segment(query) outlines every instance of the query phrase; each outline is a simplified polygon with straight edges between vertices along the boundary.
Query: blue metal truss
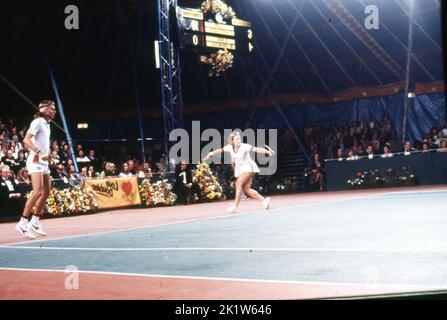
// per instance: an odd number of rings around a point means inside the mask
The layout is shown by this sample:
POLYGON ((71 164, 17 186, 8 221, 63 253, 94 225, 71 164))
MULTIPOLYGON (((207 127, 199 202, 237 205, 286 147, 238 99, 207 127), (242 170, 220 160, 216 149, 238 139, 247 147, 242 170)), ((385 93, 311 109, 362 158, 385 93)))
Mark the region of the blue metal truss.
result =
POLYGON ((164 140, 166 159, 168 159, 169 153, 169 133, 176 128, 181 128, 183 125, 182 121, 183 107, 182 91, 181 86, 181 71, 178 51, 174 47, 172 40, 173 30, 171 30, 172 23, 171 19, 175 11, 177 4, 177 0, 158 0, 159 46, 160 73, 161 79, 162 114, 163 116, 164 140))

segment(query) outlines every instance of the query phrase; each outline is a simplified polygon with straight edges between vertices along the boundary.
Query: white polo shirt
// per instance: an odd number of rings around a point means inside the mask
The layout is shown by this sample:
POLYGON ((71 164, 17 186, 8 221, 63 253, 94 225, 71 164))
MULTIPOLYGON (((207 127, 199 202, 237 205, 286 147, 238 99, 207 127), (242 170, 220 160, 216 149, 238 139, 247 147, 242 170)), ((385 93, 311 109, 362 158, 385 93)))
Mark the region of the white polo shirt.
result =
POLYGON ((252 150, 253 146, 248 144, 242 143, 241 144, 237 152, 234 152, 233 146, 231 144, 227 144, 223 149, 225 152, 229 152, 231 155, 232 161, 237 165, 241 165, 250 161, 251 160, 250 151, 252 150))
MULTIPOLYGON (((33 143, 42 153, 46 154, 50 154, 50 125, 43 117, 38 117, 32 121, 29 130, 28 128, 28 133, 30 133, 34 136, 30 139, 33 143)), ((31 153, 35 153, 32 150, 31 153)))
POLYGON ((232 160, 235 164, 235 177, 239 177, 240 174, 244 172, 253 172, 257 173, 260 172, 258 167, 256 163, 251 159, 250 153, 254 147, 249 144, 241 143, 241 144, 237 152, 234 152, 233 146, 230 144, 227 145, 222 149, 226 152, 230 152, 232 160))

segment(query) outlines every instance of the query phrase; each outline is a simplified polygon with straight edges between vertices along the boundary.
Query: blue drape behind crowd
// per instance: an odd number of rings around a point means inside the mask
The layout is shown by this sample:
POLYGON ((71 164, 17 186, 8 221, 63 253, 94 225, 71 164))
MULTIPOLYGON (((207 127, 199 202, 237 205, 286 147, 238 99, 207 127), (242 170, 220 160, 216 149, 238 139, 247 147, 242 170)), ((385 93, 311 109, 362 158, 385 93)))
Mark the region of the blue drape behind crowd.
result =
MULTIPOLYGON (((324 127, 334 120, 339 124, 345 120, 349 124, 364 117, 369 120, 374 117, 379 121, 386 113, 394 125, 398 137, 401 137, 402 131, 404 108, 404 97, 403 92, 392 96, 373 98, 358 99, 351 101, 320 105, 311 105, 289 106, 283 108, 284 113, 293 127, 298 128, 305 124, 313 124, 319 122, 324 127)), ((413 141, 418 140, 424 135, 430 132, 432 126, 443 127, 446 119, 445 93, 422 94, 411 100, 408 111, 407 133, 406 138, 413 141)), ((192 120, 200 120, 201 129, 214 128, 220 130, 227 129, 244 128, 251 110, 247 109, 239 111, 228 111, 185 116, 186 129, 190 129, 192 120)), ((136 121, 125 121, 92 123, 90 127, 92 131, 89 132, 90 137, 107 138, 138 137, 136 121)), ((276 128, 280 130, 287 129, 284 122, 274 107, 258 108, 251 127, 260 128, 276 128)), ((162 122, 157 119, 144 121, 146 137, 160 137, 163 131, 162 122)))

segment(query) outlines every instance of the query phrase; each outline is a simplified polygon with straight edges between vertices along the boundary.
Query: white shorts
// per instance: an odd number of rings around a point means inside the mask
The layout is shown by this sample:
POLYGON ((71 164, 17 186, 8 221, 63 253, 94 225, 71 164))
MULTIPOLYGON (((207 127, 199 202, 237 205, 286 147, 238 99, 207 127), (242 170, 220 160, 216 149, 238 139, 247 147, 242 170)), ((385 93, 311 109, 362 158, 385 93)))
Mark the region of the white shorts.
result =
POLYGON ((242 173, 246 172, 259 173, 260 171, 256 163, 252 160, 240 165, 236 165, 235 176, 236 177, 237 177, 242 173))
POLYGON ((50 174, 50 170, 48 166, 48 165, 43 164, 39 163, 35 163, 33 162, 34 154, 32 153, 27 157, 26 167, 30 175, 34 173, 50 174))

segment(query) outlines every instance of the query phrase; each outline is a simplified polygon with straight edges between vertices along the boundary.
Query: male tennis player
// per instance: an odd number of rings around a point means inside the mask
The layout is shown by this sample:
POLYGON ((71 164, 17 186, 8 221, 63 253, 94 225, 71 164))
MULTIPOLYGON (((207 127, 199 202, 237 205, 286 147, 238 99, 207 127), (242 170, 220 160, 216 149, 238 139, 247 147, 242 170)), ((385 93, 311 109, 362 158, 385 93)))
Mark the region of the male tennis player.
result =
POLYGON ((24 144, 30 151, 27 161, 26 166, 31 178, 33 191, 32 195, 27 201, 21 219, 15 227, 18 232, 27 237, 33 239, 38 235, 44 236, 47 234, 43 231, 40 219, 43 215, 44 209, 50 190, 51 183, 49 166, 50 156, 50 123, 55 117, 56 111, 54 102, 49 100, 45 100, 39 103, 39 110, 31 124, 24 139, 24 144), (34 206, 35 211, 30 221, 31 211, 34 206))

